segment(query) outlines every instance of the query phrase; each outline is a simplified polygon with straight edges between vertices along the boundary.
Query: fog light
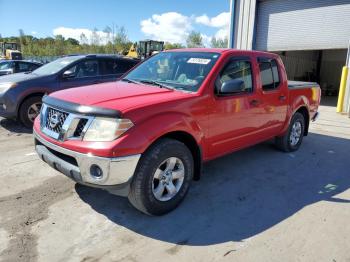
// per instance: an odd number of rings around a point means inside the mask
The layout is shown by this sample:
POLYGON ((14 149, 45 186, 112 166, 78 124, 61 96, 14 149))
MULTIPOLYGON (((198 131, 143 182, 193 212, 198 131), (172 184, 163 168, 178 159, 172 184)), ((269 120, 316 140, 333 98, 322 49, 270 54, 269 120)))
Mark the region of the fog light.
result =
POLYGON ((90 169, 90 173, 93 178, 97 179, 101 179, 103 176, 103 172, 101 168, 97 165, 93 164, 95 165, 91 165, 90 169))
POLYGON ((1 106, 5 111, 6 109, 7 108, 5 104, 0 104, 0 108, 1 106))

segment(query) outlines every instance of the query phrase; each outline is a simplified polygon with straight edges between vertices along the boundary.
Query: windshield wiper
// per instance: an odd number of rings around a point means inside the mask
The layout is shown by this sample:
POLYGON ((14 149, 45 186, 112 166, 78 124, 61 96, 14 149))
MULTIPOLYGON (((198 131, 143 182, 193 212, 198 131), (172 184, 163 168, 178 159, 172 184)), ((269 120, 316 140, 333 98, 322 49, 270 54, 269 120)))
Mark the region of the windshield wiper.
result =
POLYGON ((121 79, 121 81, 128 82, 129 83, 140 84, 140 82, 130 79, 126 78, 122 78, 124 79, 121 79))
POLYGON ((165 85, 159 82, 151 80, 140 80, 141 83, 154 85, 159 87, 161 88, 165 88, 170 90, 174 90, 176 88, 166 85, 165 85))

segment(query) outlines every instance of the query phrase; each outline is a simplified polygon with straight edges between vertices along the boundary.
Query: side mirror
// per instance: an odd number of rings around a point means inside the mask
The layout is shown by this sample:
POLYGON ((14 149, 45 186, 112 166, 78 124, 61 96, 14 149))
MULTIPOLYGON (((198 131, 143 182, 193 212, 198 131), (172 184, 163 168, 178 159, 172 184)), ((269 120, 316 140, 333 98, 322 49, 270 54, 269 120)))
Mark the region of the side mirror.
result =
POLYGON ((225 82, 222 84, 219 90, 219 95, 227 95, 244 92, 245 86, 245 84, 243 80, 234 79, 225 82))
POLYGON ((75 72, 70 70, 68 70, 64 72, 62 76, 63 79, 67 79, 74 78, 75 76, 75 72))

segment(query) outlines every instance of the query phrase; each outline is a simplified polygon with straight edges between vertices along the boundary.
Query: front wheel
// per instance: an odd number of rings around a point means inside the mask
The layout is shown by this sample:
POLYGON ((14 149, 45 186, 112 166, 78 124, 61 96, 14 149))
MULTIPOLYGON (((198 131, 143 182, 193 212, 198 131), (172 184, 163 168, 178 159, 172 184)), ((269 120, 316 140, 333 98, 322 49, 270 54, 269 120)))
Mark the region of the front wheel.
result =
POLYGON ((161 139, 148 150, 144 154, 141 159, 132 181, 128 198, 133 206, 142 212, 151 215, 161 215, 170 212, 178 206, 184 198, 189 188, 193 175, 193 171, 194 167, 192 154, 185 144, 173 139, 161 139))
POLYGON ((292 152, 298 150, 302 142, 304 134, 305 126, 305 119, 303 115, 298 112, 293 115, 293 116, 286 134, 280 137, 276 137, 275 142, 278 148, 286 152, 292 152))
POLYGON ((22 104, 19 110, 19 118, 21 122, 25 127, 30 128, 32 127, 35 119, 40 113, 40 111, 42 104, 42 97, 40 96, 34 96, 25 100, 22 104))

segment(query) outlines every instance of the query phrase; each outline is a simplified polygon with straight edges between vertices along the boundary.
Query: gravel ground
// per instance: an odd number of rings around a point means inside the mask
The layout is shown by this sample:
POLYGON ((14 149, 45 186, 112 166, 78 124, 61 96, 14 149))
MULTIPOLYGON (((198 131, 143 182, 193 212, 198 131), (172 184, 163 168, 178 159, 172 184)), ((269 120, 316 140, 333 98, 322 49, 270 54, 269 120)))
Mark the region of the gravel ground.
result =
POLYGON ((187 198, 180 207, 170 214, 160 217, 148 217, 133 209, 126 199, 112 195, 104 191, 77 185, 39 160, 34 151, 31 131, 22 128, 13 121, 0 119, 0 259, 6 261, 182 261, 350 261, 350 157, 350 118, 334 114, 335 107, 322 106, 320 120, 311 124, 311 132, 298 152, 288 154, 276 151, 270 141, 205 164, 202 180, 193 183, 187 198))

